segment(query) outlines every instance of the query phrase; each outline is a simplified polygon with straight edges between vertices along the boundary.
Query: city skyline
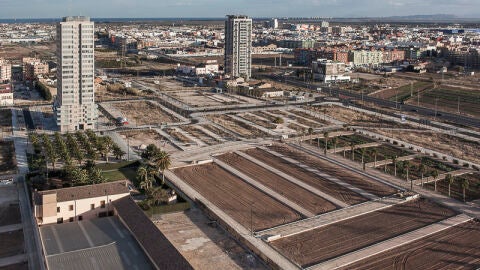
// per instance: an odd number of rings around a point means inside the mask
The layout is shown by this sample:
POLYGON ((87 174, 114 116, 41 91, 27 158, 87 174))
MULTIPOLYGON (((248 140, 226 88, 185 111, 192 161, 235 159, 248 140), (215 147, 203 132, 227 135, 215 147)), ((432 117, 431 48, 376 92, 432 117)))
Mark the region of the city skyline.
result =
POLYGON ((459 17, 470 18, 478 17, 480 13, 480 4, 478 0, 461 0, 451 1, 441 0, 437 1, 429 0, 420 2, 412 0, 382 1, 376 0, 355 1, 351 0, 336 0, 332 1, 318 0, 293 0, 287 1, 283 0, 277 1, 267 0, 261 1, 241 0, 226 4, 219 0, 202 0, 198 1, 180 0, 173 3, 165 3, 148 0, 139 5, 134 2, 121 0, 113 0, 97 2, 90 0, 75 3, 70 0, 65 2, 56 0, 28 0, 20 2, 12 0, 0 0, 0 17, 5 19, 52 18, 75 15, 83 15, 95 18, 177 18, 187 17, 198 18, 221 17, 225 14, 246 14, 252 17, 366 17, 378 17, 439 14, 451 14, 459 17), (22 8, 28 5, 28 9, 22 8))

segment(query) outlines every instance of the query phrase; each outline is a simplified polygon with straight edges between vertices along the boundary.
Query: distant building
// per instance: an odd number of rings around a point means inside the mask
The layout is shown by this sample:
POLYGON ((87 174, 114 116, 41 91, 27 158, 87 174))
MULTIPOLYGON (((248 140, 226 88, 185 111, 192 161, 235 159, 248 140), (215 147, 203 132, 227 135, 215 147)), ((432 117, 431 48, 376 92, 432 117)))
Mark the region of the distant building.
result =
POLYGON ((0 106, 7 106, 14 105, 14 98, 12 89, 12 85, 9 83, 7 84, 0 84, 0 106))
POLYGON ((87 17, 65 17, 62 21, 57 24, 57 56, 58 60, 57 77, 57 97, 54 104, 54 111, 57 123, 61 132, 89 129, 93 129, 97 118, 97 108, 94 102, 94 23, 87 17))
POLYGON ((197 76, 204 75, 211 75, 218 74, 219 72, 219 66, 216 60, 209 60, 205 62, 207 63, 202 63, 196 66, 192 66, 178 65, 176 71, 187 75, 193 75, 197 76))
POLYGON ((37 220, 38 226, 55 223, 71 222, 86 219, 90 219, 104 216, 113 215, 113 209, 112 202, 130 195, 126 180, 106 183, 66 188, 44 191, 35 191, 33 195, 34 215, 37 220))
POLYGON ((277 46, 283 48, 289 48, 293 49, 302 48, 314 48, 315 46, 315 40, 282 40, 277 42, 277 46))
POLYGON ((314 76, 314 78, 319 80, 325 83, 338 82, 350 82, 350 76, 346 74, 346 64, 341 62, 335 62, 330 60, 322 59, 312 62, 312 69, 314 76))
POLYGON ((321 23, 321 27, 327 27, 328 29, 329 25, 329 22, 325 21, 322 21, 321 23))
POLYGON ((318 59, 325 59, 334 61, 339 62, 348 63, 348 51, 341 49, 333 49, 327 48, 329 49, 296 49, 294 52, 294 59, 297 64, 307 66, 311 66, 312 62, 318 59))
POLYGON ((277 29, 279 26, 278 19, 271 19, 270 24, 270 28, 277 29))
POLYGON ((251 64, 252 42, 252 19, 246 16, 240 15, 228 15, 225 24, 225 74, 234 78, 243 77, 248 80, 251 76, 251 64))
POLYGON ((268 44, 270 45, 262 46, 258 46, 252 47, 252 54, 262 54, 266 53, 275 52, 277 49, 278 48, 277 45, 273 44, 268 44))
POLYGON ((12 76, 12 67, 10 62, 4 59, 0 58, 0 83, 6 83, 10 81, 12 76))
POLYGON ((49 67, 48 63, 44 63, 39 59, 26 57, 28 58, 23 58, 22 63, 23 61, 23 78, 25 81, 30 80, 28 81, 34 80, 36 79, 38 75, 42 75, 50 73, 49 72, 49 67))
POLYGON ((349 52, 349 62, 351 62, 356 66, 373 66, 378 65, 384 62, 383 57, 383 53, 382 51, 372 50, 354 50, 349 52))

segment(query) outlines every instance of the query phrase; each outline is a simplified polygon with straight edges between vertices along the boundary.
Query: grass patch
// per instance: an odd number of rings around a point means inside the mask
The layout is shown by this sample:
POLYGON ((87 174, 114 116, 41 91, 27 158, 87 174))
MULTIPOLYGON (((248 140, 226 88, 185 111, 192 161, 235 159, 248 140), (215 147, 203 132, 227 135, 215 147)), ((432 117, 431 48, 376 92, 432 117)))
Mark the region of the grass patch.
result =
POLYGON ((103 170, 102 174, 106 179, 109 182, 117 181, 122 180, 128 179, 134 183, 136 183, 137 179, 136 180, 137 172, 136 174, 137 167, 130 167, 126 168, 122 168, 114 170, 104 171, 103 170))
POLYGON ((169 213, 186 211, 186 210, 190 209, 190 204, 187 202, 178 202, 178 203, 170 205, 162 205, 154 206, 149 209, 145 211, 144 211, 147 216, 151 218, 152 216, 164 214, 169 213))

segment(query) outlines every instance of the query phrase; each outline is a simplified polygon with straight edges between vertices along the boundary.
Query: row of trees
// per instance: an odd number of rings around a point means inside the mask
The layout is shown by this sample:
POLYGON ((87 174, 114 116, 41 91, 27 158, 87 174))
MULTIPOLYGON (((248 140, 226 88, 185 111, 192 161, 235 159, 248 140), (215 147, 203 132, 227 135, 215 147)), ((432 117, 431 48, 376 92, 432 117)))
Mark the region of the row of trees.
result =
POLYGON ((37 81, 35 85, 36 90, 38 91, 41 97, 48 101, 52 100, 52 95, 48 87, 41 82, 39 81, 37 81))

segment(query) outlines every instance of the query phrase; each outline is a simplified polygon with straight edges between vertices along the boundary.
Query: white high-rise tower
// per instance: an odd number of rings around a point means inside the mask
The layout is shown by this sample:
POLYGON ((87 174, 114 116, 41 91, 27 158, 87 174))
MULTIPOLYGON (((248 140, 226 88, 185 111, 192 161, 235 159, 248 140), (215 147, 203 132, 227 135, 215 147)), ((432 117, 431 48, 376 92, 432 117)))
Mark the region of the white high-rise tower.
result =
POLYGON ((94 102, 94 23, 87 17, 76 17, 65 17, 57 25, 57 59, 58 64, 57 71, 57 96, 54 105, 54 109, 56 120, 61 132, 89 129, 93 129, 97 119, 97 107, 94 102))
POLYGON ((228 15, 225 24, 225 74, 229 75, 232 77, 243 77, 248 80, 251 76, 251 62, 252 40, 252 19, 242 15, 228 15))

